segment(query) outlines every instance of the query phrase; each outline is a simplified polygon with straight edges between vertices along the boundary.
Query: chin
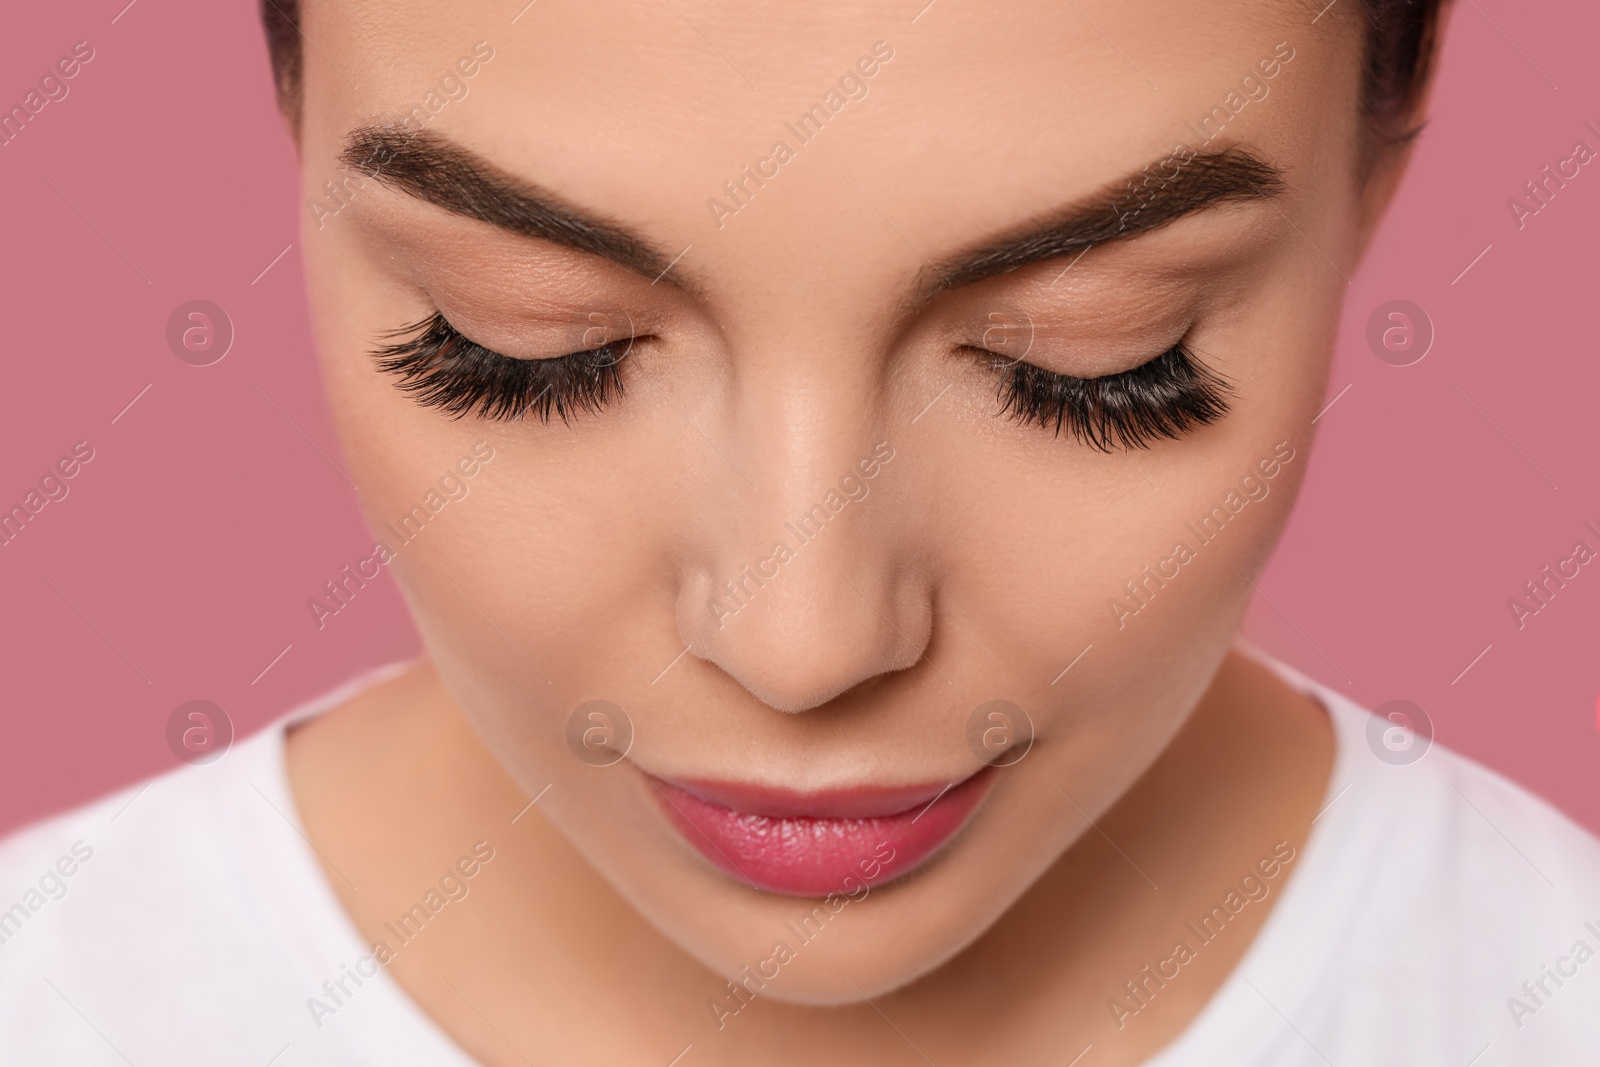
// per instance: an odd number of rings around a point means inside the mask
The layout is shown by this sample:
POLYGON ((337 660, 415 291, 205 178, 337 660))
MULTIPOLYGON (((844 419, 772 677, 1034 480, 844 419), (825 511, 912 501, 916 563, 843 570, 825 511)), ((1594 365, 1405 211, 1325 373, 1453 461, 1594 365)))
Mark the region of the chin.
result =
MULTIPOLYGON (((1015 810, 1026 798, 1010 794, 1025 781, 985 770, 956 794, 944 817, 956 827, 934 847, 918 855, 925 842, 914 836, 897 838, 891 860, 881 838, 903 827, 870 825, 853 858, 856 876, 843 878, 834 891, 805 893, 753 884, 730 866, 745 855, 708 858, 688 841, 695 833, 682 812, 663 813, 649 845, 610 838, 603 849, 582 849, 624 898, 677 946, 730 985, 725 990, 730 1009, 744 996, 817 1007, 853 1004, 901 989, 934 971, 982 936, 1077 836, 1069 830, 1006 835, 1000 827, 1016 824, 1015 810)), ((656 810, 671 809, 647 775, 636 776, 656 810)), ((746 867, 746 874, 767 882, 793 872, 746 867)), ((933 820, 934 807, 917 819, 917 827, 933 820)), ((931 837, 946 829, 936 822, 931 837)))

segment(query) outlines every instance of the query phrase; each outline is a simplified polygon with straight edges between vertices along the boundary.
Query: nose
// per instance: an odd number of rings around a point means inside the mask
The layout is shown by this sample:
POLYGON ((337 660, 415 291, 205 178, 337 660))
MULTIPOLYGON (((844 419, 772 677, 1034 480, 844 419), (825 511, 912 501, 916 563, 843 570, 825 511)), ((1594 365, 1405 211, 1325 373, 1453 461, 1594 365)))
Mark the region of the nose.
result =
POLYGON ((681 609, 689 617, 685 637, 694 652, 723 670, 764 703, 783 712, 802 712, 823 705, 868 679, 914 666, 921 658, 931 631, 931 612, 919 582, 910 575, 892 576, 876 568, 851 565, 842 547, 802 544, 786 564, 763 568, 771 576, 761 580, 756 568, 774 557, 740 567, 737 579, 705 579, 698 613, 690 593, 681 609))
MULTIPOLYGON (((707 563, 692 570, 679 587, 678 622, 680 633, 695 655, 716 665, 769 707, 797 713, 821 706, 868 679, 915 666, 929 644, 933 619, 929 581, 913 564, 897 514, 907 493, 896 482, 898 452, 890 441, 843 435, 820 456, 815 437, 808 439, 803 472, 768 463, 758 471, 762 484, 787 485, 788 489, 757 492, 738 520, 739 533, 714 540, 707 563)), ((768 456, 796 452, 780 448, 760 450, 768 456)))

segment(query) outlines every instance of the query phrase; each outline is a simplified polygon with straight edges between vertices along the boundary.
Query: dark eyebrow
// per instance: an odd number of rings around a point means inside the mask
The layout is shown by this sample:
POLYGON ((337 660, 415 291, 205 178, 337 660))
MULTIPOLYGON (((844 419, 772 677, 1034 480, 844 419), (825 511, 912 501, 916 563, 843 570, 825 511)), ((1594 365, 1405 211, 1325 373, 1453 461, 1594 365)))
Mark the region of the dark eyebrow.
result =
POLYGON ((1218 151, 1194 154, 1184 162, 1176 154, 1108 185, 1089 198, 934 264, 924 274, 922 288, 927 296, 940 289, 967 285, 1041 261, 1081 253, 1093 246, 1131 238, 1221 203, 1272 200, 1286 189, 1282 171, 1244 147, 1234 146, 1218 151))
POLYGON ((458 215, 482 221, 512 233, 545 240, 606 258, 658 281, 674 260, 620 225, 595 216, 500 169, 432 130, 415 131, 397 124, 358 127, 347 136, 340 160, 364 176, 458 215))
MULTIPOLYGON (((1221 203, 1274 199, 1286 189, 1282 171, 1245 147, 1233 146, 1219 151, 1195 153, 1184 162, 1174 155, 1112 183, 1086 199, 929 266, 918 281, 924 299, 941 289, 967 285, 1041 261, 1078 254, 1093 246, 1131 238, 1221 203)), ((602 257, 659 281, 675 259, 619 224, 598 217, 500 169, 433 130, 416 131, 397 123, 357 127, 347 136, 340 160, 364 176, 445 210, 523 236, 541 239, 602 257)))

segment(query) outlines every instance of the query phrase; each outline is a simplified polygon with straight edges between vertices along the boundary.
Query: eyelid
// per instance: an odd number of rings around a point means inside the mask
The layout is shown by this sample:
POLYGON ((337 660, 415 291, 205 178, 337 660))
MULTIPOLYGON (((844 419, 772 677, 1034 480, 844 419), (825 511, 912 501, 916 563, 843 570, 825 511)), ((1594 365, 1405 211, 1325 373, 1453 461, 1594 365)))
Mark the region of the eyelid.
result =
MULTIPOLYGON (((560 315, 541 315, 535 318, 481 317, 455 310, 440 310, 436 313, 446 325, 463 339, 485 350, 508 359, 538 362, 596 350, 610 345, 638 343, 643 336, 633 315, 620 305, 597 301, 587 308, 560 315)), ((417 324, 412 324, 392 336, 402 336, 417 324)))
POLYGON ((1177 342, 1216 306, 1211 282, 1158 280, 1145 271, 1067 269, 1071 261, 1051 263, 1039 272, 1028 268, 1003 278, 977 284, 967 293, 956 289, 947 293, 930 325, 960 347, 982 348, 1013 359, 1026 359, 1056 372, 1081 377, 1098 377, 1136 366, 1177 342))
POLYGON ((1157 325, 1126 331, 1112 338, 1053 325, 1042 328, 1025 313, 1013 307, 1001 307, 987 312, 987 323, 975 339, 977 343, 966 343, 959 346, 990 356, 997 370, 1024 362, 1051 373, 1082 380, 1104 378, 1138 368, 1185 340, 1193 330, 1194 322, 1188 316, 1169 325, 1157 325))

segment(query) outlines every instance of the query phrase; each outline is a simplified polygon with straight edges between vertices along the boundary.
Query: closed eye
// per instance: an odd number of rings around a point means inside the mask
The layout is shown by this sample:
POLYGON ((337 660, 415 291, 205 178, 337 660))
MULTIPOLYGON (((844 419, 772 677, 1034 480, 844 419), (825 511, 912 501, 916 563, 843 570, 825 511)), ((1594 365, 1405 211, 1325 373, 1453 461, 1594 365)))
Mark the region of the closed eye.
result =
POLYGON ((1228 411, 1233 392, 1230 381, 1195 358, 1181 340, 1155 358, 1126 371, 1089 379, 1064 375, 1025 362, 996 358, 1000 412, 1023 424, 1032 423, 1052 429, 1058 436, 1064 432, 1099 451, 1146 449, 1161 439, 1177 439, 1196 427, 1220 420, 1228 411))
POLYGON ((547 424, 554 414, 567 424, 579 412, 597 412, 623 394, 621 365, 637 338, 624 338, 593 349, 545 359, 510 358, 466 338, 437 311, 432 316, 401 328, 387 336, 400 339, 373 352, 378 370, 398 376, 399 386, 425 407, 437 408, 458 419, 470 415, 493 421, 514 421, 529 414, 547 424))

